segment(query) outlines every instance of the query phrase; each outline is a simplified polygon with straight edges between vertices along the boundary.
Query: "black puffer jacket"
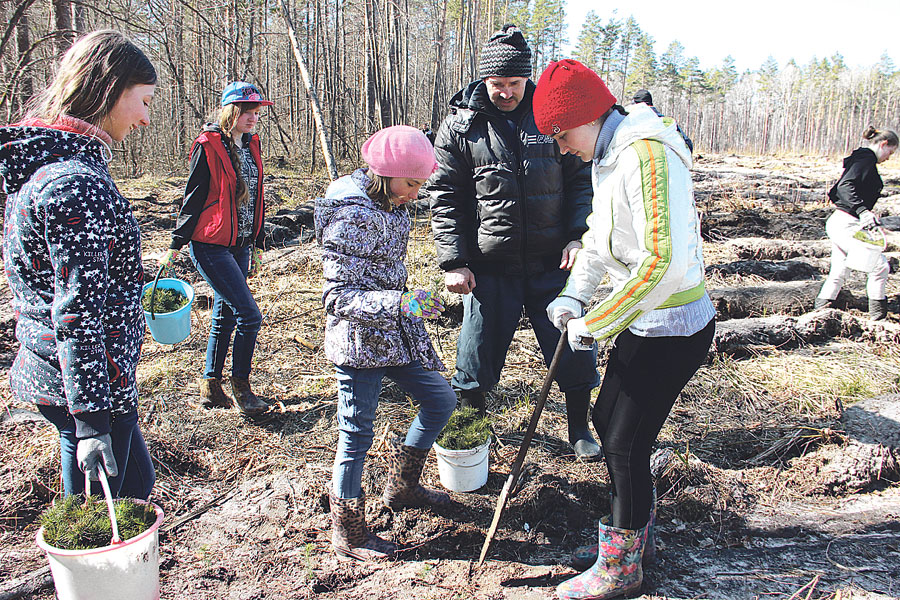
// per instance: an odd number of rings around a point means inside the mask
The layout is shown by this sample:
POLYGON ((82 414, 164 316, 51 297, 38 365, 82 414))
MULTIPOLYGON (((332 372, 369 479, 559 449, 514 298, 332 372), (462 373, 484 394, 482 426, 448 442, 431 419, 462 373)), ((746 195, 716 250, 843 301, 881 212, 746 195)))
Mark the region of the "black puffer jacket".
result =
POLYGON ((832 202, 841 210, 857 218, 863 210, 871 210, 877 201, 883 188, 883 182, 877 170, 877 157, 872 149, 860 147, 843 160, 844 171, 837 183, 832 187, 828 194, 832 202))
POLYGON ((554 140, 536 130, 531 104, 535 85, 528 80, 514 137, 505 115, 490 102, 485 84, 481 81, 470 84, 450 100, 450 113, 439 129, 435 146, 439 169, 427 183, 432 205, 432 224, 440 266, 444 271, 467 266, 475 272, 489 270, 511 274, 531 274, 557 267, 565 244, 580 238, 587 229, 586 219, 591 209, 592 195, 590 165, 571 155, 562 156, 554 140))

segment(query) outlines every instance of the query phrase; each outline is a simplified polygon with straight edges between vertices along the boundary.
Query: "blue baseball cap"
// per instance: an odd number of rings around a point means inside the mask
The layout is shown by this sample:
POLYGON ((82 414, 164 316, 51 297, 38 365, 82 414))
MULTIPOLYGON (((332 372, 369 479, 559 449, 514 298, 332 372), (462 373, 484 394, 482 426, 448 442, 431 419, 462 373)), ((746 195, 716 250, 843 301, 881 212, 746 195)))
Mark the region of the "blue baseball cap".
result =
POLYGON ((235 103, 256 103, 265 106, 270 106, 274 104, 273 102, 264 100, 257 87, 247 82, 237 81, 230 84, 223 90, 221 102, 222 107, 235 103))

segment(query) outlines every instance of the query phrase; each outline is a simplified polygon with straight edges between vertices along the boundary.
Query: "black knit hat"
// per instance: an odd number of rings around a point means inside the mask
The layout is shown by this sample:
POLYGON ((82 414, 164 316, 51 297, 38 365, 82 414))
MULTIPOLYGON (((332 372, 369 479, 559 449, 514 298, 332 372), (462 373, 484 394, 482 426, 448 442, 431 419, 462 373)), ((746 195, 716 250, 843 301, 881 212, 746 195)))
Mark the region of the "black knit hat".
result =
POLYGON ((640 89, 634 94, 633 99, 633 103, 645 103, 649 105, 653 104, 651 93, 645 89, 640 89))
POLYGON ((532 73, 531 58, 531 50, 520 29, 514 25, 508 24, 503 26, 501 30, 494 33, 489 40, 482 48, 479 63, 478 76, 480 80, 490 77, 530 77, 532 73))

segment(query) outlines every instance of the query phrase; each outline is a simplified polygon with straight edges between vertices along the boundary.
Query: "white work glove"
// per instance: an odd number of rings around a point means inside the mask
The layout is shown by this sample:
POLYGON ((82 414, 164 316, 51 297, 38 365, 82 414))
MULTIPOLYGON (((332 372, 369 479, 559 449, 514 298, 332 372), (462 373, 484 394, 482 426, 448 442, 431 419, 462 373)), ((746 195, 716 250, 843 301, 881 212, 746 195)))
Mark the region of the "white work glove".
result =
POLYGON ((583 305, 579 300, 566 296, 559 296, 552 301, 547 307, 546 311, 549 319, 553 324, 557 328, 561 331, 565 331, 567 322, 571 319, 583 316, 583 305))
POLYGON ((866 230, 873 229, 881 224, 880 223, 876 216, 869 210, 863 210, 859 215, 859 219, 861 228, 866 230))
POLYGON ((77 463, 81 471, 87 473, 90 480, 95 481, 99 479, 96 469, 100 466, 101 460, 107 474, 111 477, 117 476, 118 472, 117 464, 113 452, 111 438, 109 434, 100 435, 79 440, 76 449, 76 455, 77 463))
POLYGON ((567 333, 569 346, 574 351, 589 351, 593 348, 594 342, 594 338, 587 328, 584 318, 573 318, 567 322, 567 333))

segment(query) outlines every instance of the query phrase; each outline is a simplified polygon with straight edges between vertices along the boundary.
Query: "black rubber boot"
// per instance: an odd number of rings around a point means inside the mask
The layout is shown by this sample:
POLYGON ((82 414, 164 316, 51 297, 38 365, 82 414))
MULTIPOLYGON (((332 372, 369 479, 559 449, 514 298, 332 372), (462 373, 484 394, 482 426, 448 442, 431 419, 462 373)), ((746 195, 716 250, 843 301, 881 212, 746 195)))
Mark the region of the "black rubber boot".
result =
POLYGON ((884 320, 887 315, 887 299, 883 299, 877 300, 869 299, 868 303, 869 311, 869 317, 874 320, 884 320))
POLYGON ((602 458, 602 450, 591 434, 588 425, 588 412, 590 408, 590 389, 565 392, 569 442, 573 447, 577 459, 588 461, 595 461, 602 458))
POLYGON ((485 393, 479 390, 460 390, 459 394, 460 402, 460 408, 465 408, 469 407, 474 408, 478 411, 479 415, 483 416, 486 414, 485 401, 485 393))

